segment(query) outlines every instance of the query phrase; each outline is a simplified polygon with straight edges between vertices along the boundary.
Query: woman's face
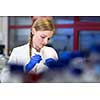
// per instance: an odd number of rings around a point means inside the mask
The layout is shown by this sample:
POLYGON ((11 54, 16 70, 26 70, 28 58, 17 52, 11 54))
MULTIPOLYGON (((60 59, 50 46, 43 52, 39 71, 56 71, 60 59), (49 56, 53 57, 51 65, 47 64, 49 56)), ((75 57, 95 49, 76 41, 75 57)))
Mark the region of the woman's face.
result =
POLYGON ((35 31, 35 30, 31 33, 35 36, 33 36, 33 42, 32 40, 33 44, 33 46, 37 51, 41 51, 39 50, 44 46, 48 44, 49 39, 53 36, 54 32, 52 31, 35 31))

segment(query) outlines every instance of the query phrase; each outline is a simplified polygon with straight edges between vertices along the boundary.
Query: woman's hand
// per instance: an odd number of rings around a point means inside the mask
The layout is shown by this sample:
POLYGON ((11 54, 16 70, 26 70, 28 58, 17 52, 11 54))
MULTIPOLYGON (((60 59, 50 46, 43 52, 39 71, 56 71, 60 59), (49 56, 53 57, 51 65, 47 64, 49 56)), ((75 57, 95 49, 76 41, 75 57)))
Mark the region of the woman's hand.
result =
POLYGON ((33 55, 29 62, 25 67, 26 72, 28 72, 32 70, 33 67, 34 69, 34 66, 42 60, 41 56, 39 54, 35 54, 34 57, 33 55))

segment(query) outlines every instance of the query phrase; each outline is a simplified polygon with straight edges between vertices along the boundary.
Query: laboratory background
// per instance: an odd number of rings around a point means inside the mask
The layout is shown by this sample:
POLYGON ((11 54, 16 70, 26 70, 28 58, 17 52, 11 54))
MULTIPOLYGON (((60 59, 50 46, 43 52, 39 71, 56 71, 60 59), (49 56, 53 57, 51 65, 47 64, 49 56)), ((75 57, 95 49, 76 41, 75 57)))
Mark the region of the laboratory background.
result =
MULTIPOLYGON (((51 72, 53 71, 46 72, 40 79, 40 76, 33 76, 36 78, 32 78, 30 82, 51 83, 56 83, 54 82, 61 83, 95 83, 100 82, 100 16, 53 16, 53 19, 52 19, 54 23, 56 28, 54 36, 51 38, 48 44, 48 46, 52 47, 57 51, 59 58, 65 60, 65 63, 64 61, 62 62, 66 64, 61 64, 59 65, 62 69, 56 72, 55 71, 51 72), (32 81, 32 79, 34 80, 36 81, 32 81), (67 64, 66 62, 67 60, 67 64)), ((34 16, 1 16, 0 19, 0 74, 4 66, 6 66, 7 61, 8 61, 10 56, 13 49, 14 48, 23 45, 27 43, 29 39, 29 34, 31 30, 31 27, 34 16)), ((27 78, 32 77, 31 74, 30 76, 26 76, 27 78)))

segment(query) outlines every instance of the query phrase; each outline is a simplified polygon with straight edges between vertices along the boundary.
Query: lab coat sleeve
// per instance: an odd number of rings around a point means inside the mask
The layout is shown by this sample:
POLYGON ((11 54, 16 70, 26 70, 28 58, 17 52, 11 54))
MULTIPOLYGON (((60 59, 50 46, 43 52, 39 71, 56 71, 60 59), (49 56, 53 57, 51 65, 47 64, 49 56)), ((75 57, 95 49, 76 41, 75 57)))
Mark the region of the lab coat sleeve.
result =
POLYGON ((17 64, 16 54, 17 56, 16 51, 16 49, 14 48, 12 52, 8 61, 8 63, 12 63, 17 64))

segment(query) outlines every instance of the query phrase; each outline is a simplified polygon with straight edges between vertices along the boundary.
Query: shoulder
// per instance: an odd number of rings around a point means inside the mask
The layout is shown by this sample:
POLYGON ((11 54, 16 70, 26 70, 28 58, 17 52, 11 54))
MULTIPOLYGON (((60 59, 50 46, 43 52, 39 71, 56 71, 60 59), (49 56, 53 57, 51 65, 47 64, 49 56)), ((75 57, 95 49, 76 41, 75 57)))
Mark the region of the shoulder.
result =
POLYGON ((22 64, 24 60, 25 62, 27 60, 28 56, 28 51, 29 47, 28 49, 28 44, 14 48, 10 56, 8 63, 22 64), (25 59, 26 59, 26 60, 25 60, 25 59))
POLYGON ((24 51, 30 49, 28 47, 30 46, 27 44, 24 45, 20 46, 13 49, 13 52, 19 52, 24 51))
POLYGON ((45 55, 47 55, 47 59, 49 57, 54 57, 52 58, 58 59, 58 57, 57 53, 55 49, 51 47, 44 46, 43 49, 45 55))
POLYGON ((25 44, 25 45, 17 47, 12 50, 11 56, 15 56, 14 57, 18 56, 22 56, 25 55, 23 56, 27 55, 29 48, 28 44, 25 44))
POLYGON ((50 52, 56 52, 56 50, 54 48, 45 46, 44 45, 43 49, 50 52))

